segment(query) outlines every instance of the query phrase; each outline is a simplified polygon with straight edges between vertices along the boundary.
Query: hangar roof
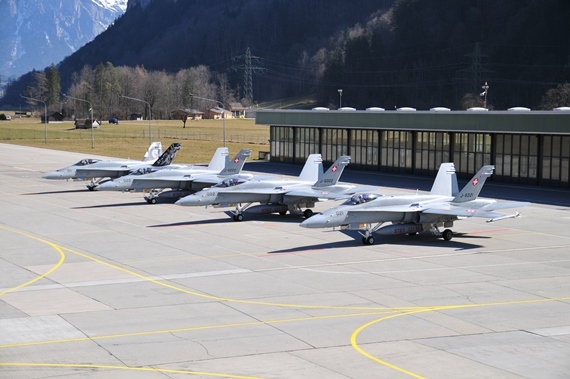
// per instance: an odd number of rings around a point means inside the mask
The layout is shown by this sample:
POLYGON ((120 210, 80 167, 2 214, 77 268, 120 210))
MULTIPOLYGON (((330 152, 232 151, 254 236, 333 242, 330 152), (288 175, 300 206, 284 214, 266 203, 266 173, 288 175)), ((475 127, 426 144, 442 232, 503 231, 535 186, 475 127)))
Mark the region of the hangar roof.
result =
POLYGON ((489 111, 485 112, 451 111, 442 112, 426 111, 363 111, 359 110, 350 112, 331 110, 258 110, 256 114, 256 124, 261 124, 277 126, 342 128, 427 131, 484 132, 506 133, 570 135, 570 112, 560 111, 529 111, 525 112, 507 111, 489 111))

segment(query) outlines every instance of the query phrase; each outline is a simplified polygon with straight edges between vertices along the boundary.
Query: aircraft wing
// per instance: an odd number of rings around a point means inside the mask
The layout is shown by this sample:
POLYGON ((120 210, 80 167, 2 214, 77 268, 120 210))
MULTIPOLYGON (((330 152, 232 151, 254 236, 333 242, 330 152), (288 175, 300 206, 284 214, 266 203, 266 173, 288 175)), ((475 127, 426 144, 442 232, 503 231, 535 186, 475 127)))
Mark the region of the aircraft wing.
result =
POLYGON ((492 219, 503 218, 505 215, 493 211, 501 209, 505 209, 525 206, 529 204, 528 202, 497 202, 478 207, 469 207, 469 203, 465 203, 453 204, 449 203, 436 205, 423 210, 423 213, 432 214, 451 215, 461 217, 479 217, 492 219))
POLYGON ((284 188, 280 187, 276 187, 272 188, 261 188, 255 189, 257 188, 246 189, 227 192, 229 194, 279 194, 283 194, 287 192, 284 188))
POLYGON ((129 174, 130 170, 129 168, 106 169, 102 168, 103 169, 78 169, 76 172, 76 177, 80 179, 84 179, 99 178, 109 177, 113 178, 129 174))
POLYGON ((175 188, 179 186, 182 181, 183 180, 171 178, 166 179, 150 178, 144 178, 140 177, 142 178, 133 179, 131 186, 133 188, 136 190, 152 189, 163 188, 175 188))
POLYGON ((377 189, 377 187, 364 186, 358 187, 346 188, 348 187, 336 187, 332 186, 329 188, 325 187, 315 188, 304 188, 294 189, 286 193, 286 196, 290 197, 311 198, 315 198, 331 200, 335 200, 346 199, 350 197, 356 193, 363 192, 369 192, 377 189))

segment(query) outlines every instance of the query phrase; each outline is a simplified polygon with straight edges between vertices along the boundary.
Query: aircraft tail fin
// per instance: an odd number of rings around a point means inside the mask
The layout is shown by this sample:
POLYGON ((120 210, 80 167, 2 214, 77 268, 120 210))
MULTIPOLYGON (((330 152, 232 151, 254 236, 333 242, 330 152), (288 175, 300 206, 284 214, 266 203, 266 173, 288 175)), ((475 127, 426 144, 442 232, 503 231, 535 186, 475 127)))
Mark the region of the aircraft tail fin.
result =
POLYGON ((318 181, 322 177, 323 173, 323 169, 322 158, 321 154, 310 154, 299 176, 299 180, 314 183, 318 181))
POLYGON ((455 196, 459 193, 455 167, 453 162, 448 162, 446 163, 441 163, 441 164, 434 182, 431 189, 430 194, 440 196, 455 196))
POLYGON ((460 203, 475 200, 478 196, 487 178, 491 176, 494 169, 494 165, 486 165, 481 168, 475 175, 455 197, 452 202, 455 203, 460 203))
POLYGON ((336 185, 341 175, 345 168, 350 162, 351 156, 342 156, 337 159, 321 177, 314 185, 314 187, 322 187, 336 185))
POLYGON ((218 175, 226 176, 231 175, 239 174, 244 166, 246 160, 251 154, 251 149, 247 148, 241 150, 233 159, 228 162, 224 168, 218 175))
POLYGON ((152 142, 149 147, 147 151, 144 155, 142 161, 147 162, 152 161, 156 161, 161 154, 162 156, 162 152, 163 154, 161 142, 152 142))
POLYGON ((172 143, 168 148, 152 165, 152 166, 157 167, 167 166, 171 164, 182 144, 178 143, 172 143))
POLYGON ((227 165, 229 161, 229 151, 227 147, 221 147, 217 148, 211 160, 207 166, 208 170, 218 172, 224 169, 227 165))

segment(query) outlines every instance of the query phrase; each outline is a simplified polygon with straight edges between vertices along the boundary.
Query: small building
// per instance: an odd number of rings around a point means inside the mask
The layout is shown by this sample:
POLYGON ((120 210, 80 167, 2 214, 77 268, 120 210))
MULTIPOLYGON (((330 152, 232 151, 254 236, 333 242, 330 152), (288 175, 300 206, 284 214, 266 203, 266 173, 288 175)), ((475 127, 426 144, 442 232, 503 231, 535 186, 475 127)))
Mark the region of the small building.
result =
POLYGON ((246 108, 240 103, 238 102, 234 102, 229 104, 229 109, 232 114, 233 119, 234 118, 245 118, 245 114, 246 108))
POLYGON ((93 119, 95 120, 87 119, 75 119, 75 120, 74 124, 76 129, 84 129, 99 128, 99 127, 101 123, 99 120, 93 119))
POLYGON ((129 118, 129 120, 139 120, 137 121, 143 120, 143 118, 142 113, 132 113, 129 118))
POLYGON ((232 116, 232 112, 219 107, 213 107, 215 108, 208 109, 204 114, 204 118, 213 119, 222 119, 222 117, 227 118, 233 118, 232 116))
POLYGON ((176 109, 171 112, 171 118, 174 119, 180 120, 184 117, 189 118, 193 120, 199 120, 203 119, 204 116, 204 112, 194 109, 187 108, 183 109, 176 109))
MULTIPOLYGON (((63 121, 64 117, 60 112, 54 112, 50 114, 49 113, 47 117, 48 119, 48 123, 51 121, 55 121, 59 122, 63 121)), ((45 121, 45 116, 43 115, 42 114, 41 119, 42 123, 46 122, 45 121)))

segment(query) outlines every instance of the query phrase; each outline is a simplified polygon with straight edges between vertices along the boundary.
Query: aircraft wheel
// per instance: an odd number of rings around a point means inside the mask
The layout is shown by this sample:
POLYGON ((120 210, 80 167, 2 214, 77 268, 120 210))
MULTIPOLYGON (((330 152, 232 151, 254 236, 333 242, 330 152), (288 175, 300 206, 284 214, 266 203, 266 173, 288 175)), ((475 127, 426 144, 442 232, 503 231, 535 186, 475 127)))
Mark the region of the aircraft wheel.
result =
POLYGON ((413 236, 419 234, 416 232, 412 232, 407 234, 410 236, 413 236))
POLYGON ((287 211, 281 211, 277 213, 280 213, 278 214, 282 216, 286 215, 287 211))
POLYGON ((150 198, 146 201, 150 204, 155 204, 157 203, 157 199, 155 198, 150 198))
POLYGON ((445 241, 450 241, 453 237, 453 233, 450 229, 446 229, 442 232, 442 236, 445 241))
POLYGON ((310 218, 314 214, 312 210, 310 209, 306 209, 303 213, 305 218, 310 218))
POLYGON ((237 221, 243 221, 244 217, 243 214, 239 213, 241 214, 234 215, 234 220, 237 221))
POLYGON ((373 245, 375 242, 375 238, 371 236, 367 237, 367 244, 369 245, 373 245))
POLYGON ((95 186, 93 185, 87 185, 87 187, 89 191, 93 191, 95 190, 95 186))

